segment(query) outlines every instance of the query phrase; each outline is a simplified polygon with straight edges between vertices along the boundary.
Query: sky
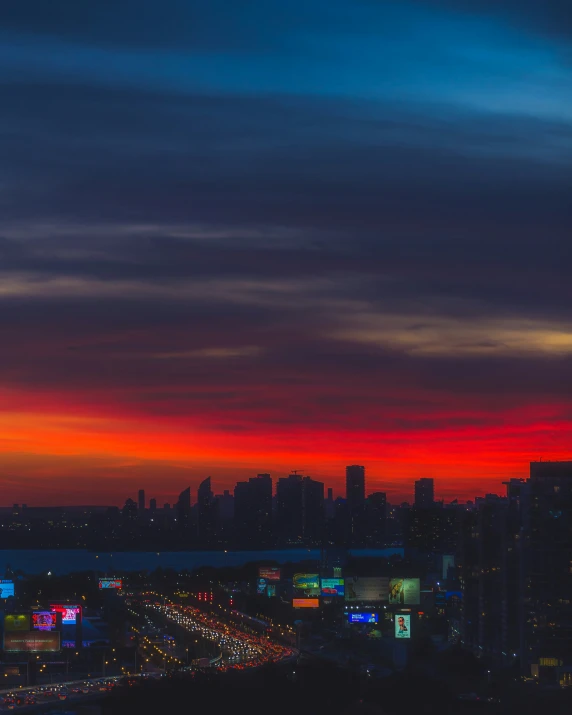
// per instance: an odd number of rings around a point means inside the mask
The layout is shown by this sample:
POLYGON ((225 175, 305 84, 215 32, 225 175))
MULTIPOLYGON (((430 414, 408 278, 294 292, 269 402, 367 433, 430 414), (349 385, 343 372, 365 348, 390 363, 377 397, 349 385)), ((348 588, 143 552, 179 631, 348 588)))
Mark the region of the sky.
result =
POLYGON ((561 0, 288 0, 101 0, 97 4, 65 0, 3 0, 0 33, 0 489, 2 504, 121 503, 142 487, 162 504, 210 474, 216 493, 262 471, 277 478, 299 469, 343 494, 345 465, 366 465, 367 491, 386 490, 390 500, 411 498, 413 479, 433 476, 438 498, 463 498, 502 490, 502 479, 527 476, 529 460, 572 457, 572 240, 572 16, 561 0))

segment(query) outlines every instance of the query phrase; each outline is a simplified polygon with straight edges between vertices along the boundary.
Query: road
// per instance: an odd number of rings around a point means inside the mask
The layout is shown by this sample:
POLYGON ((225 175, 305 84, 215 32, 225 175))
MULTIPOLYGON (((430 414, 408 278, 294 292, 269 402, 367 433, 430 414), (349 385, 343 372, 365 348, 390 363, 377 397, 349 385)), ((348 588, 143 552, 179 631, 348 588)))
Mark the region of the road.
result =
MULTIPOLYGON (((175 624, 192 636, 197 636, 216 645, 219 655, 212 665, 222 670, 256 667, 270 662, 274 663, 297 657, 297 653, 294 649, 279 643, 266 634, 256 634, 247 632, 235 624, 229 624, 211 614, 190 606, 170 603, 163 599, 145 604, 158 617, 162 617, 168 622, 175 624)), ((159 649, 160 658, 180 666, 185 665, 181 652, 177 652, 175 644, 168 647, 170 651, 159 649)), ((159 647, 154 643, 155 649, 159 647)))

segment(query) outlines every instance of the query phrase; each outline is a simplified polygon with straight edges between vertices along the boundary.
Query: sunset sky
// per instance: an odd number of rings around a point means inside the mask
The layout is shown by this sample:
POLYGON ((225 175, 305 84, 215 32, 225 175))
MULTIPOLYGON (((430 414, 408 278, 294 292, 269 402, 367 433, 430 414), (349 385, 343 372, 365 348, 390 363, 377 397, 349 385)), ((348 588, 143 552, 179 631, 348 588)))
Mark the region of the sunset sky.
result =
POLYGON ((572 457, 572 13, 561 0, 231 0, 50 0, 3 0, 0 33, 0 504, 121 503, 141 486, 161 504, 211 474, 216 493, 262 471, 278 478, 297 468, 343 493, 345 464, 365 464, 368 491, 386 490, 390 500, 410 498, 414 478, 435 477, 437 497, 464 498, 502 489, 502 479, 527 475, 529 460, 572 457))

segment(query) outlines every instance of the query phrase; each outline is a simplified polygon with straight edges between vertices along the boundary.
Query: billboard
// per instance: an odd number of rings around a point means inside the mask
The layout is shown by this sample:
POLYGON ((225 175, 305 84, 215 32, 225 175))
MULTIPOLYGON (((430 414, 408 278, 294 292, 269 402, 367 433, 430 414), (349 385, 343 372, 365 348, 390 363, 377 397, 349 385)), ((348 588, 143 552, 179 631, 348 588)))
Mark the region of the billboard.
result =
POLYGON ((48 631, 55 630, 57 625, 57 613, 54 611, 40 611, 32 613, 32 629, 35 630, 48 631))
POLYGON ((279 581, 281 577, 281 572, 280 568, 276 567, 259 567, 259 577, 267 580, 268 581, 279 581))
POLYGON ((367 601, 372 602, 387 601, 388 597, 388 591, 389 579, 385 577, 351 577, 345 579, 345 597, 346 601, 367 601))
POLYGON ((267 591, 267 583, 266 579, 262 578, 259 578, 257 582, 257 594, 260 595, 264 595, 267 591))
POLYGON ((320 604, 318 598, 293 598, 292 604, 294 608, 319 608, 320 604))
POLYGON ((77 605, 57 604, 50 604, 51 611, 55 611, 62 614, 62 625, 75 625, 79 617, 81 621, 81 606, 77 605))
POLYGON ((274 584, 271 584, 267 585, 267 596, 270 597, 275 597, 276 595, 276 585, 274 584))
POLYGON ((6 614, 4 617, 4 632, 19 631, 30 631, 30 614, 6 614))
POLYGON ((295 591, 302 593, 308 597, 320 595, 320 581, 319 574, 312 574, 296 573, 293 578, 293 586, 295 591))
POLYGON ((122 579, 115 579, 99 578, 99 589, 116 589, 114 590, 122 589, 122 579))
POLYGON ((0 580, 0 599, 5 599, 9 597, 13 597, 15 595, 14 586, 14 582, 11 580, 6 580, 2 579, 4 580, 0 580))
POLYGON ((345 592, 344 579, 340 578, 321 578, 321 595, 326 597, 331 596, 339 596, 343 597, 345 592))
POLYGON ((420 580, 417 578, 400 578, 398 579, 391 579, 389 583, 389 603, 400 605, 416 605, 420 604, 420 580))
POLYGON ((4 652, 58 652, 60 649, 60 633, 56 631, 31 631, 26 633, 22 632, 5 632, 4 637, 4 652))
POLYGON ((348 623, 378 623, 378 613, 348 613, 348 623))
POLYGON ((395 616, 395 638, 404 639, 410 639, 411 623, 411 618, 410 614, 399 614, 398 612, 395 616))

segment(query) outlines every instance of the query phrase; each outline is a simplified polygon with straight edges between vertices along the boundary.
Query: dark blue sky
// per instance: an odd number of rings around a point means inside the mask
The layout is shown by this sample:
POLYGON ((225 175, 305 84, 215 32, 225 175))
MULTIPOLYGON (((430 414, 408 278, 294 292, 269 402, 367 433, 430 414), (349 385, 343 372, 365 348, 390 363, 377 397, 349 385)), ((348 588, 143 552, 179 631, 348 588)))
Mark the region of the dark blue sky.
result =
POLYGON ((571 430, 572 287, 565 271, 572 257, 572 12, 561 2, 471 0, 375 1, 106 0, 98 3, 57 0, 3 0, 0 27, 0 336, 0 471, 13 502, 32 494, 55 500, 48 476, 72 489, 70 500, 90 497, 70 479, 79 471, 101 478, 102 494, 162 476, 165 495, 176 491, 180 480, 213 474, 228 486, 237 474, 298 468, 334 482, 347 460, 365 462, 374 482, 398 493, 405 478, 441 476, 448 493, 463 493, 526 469, 528 458, 565 456, 571 430))

